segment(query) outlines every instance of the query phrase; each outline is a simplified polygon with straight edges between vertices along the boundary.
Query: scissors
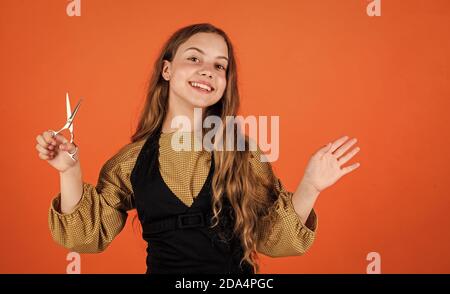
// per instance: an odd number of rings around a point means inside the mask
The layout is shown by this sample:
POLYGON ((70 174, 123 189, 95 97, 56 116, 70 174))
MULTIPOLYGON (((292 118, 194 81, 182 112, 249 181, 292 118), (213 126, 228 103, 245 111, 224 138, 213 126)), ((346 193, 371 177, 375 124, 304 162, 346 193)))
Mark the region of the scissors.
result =
MULTIPOLYGON (((82 99, 80 99, 72 113, 70 104, 69 95, 66 91, 66 105, 67 119, 66 123, 60 130, 56 132, 52 130, 48 130, 52 133, 52 137, 56 136, 58 134, 62 131, 66 129, 69 129, 71 137, 70 139, 70 143, 73 143, 74 138, 73 127, 73 120, 79 109, 82 99)), ((75 143, 76 148, 74 153, 70 153, 66 151, 72 159, 72 160, 77 161, 74 157, 78 150, 78 148, 75 143)))

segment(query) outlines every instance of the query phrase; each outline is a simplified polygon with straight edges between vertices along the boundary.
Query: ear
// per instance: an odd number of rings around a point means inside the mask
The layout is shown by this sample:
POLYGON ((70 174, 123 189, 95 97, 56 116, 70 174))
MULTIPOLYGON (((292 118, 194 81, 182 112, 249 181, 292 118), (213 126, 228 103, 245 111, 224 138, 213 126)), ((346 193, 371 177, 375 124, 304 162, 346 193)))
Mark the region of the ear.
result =
POLYGON ((163 60, 163 62, 162 77, 167 81, 171 80, 170 79, 171 73, 171 63, 169 61, 165 60, 163 60))

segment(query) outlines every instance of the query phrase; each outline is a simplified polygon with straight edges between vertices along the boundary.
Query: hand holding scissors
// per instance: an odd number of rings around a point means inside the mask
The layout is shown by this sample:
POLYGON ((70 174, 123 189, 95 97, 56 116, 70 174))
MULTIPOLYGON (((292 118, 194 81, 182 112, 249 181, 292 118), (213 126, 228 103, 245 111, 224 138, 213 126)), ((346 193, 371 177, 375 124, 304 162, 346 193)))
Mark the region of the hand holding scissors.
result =
POLYGON ((72 159, 72 160, 77 161, 74 157, 78 150, 78 148, 75 143, 73 143, 74 137, 73 126, 73 122, 74 118, 77 113, 81 103, 82 99, 77 103, 73 112, 71 110, 70 102, 68 93, 66 93, 66 104, 67 120, 65 125, 58 131, 49 130, 50 133, 51 131, 52 137, 54 137, 62 131, 68 129, 70 132, 71 137, 69 142, 72 143, 76 146, 75 151, 76 152, 70 153, 66 151, 72 159))

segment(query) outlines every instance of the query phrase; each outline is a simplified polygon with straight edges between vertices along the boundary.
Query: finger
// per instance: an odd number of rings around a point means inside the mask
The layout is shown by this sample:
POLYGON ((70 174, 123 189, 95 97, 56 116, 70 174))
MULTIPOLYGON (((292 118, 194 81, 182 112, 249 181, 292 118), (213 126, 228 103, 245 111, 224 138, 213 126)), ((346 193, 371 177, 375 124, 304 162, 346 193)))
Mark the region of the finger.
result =
POLYGON ((44 138, 43 135, 38 135, 36 138, 36 139, 38 143, 39 144, 45 148, 47 148, 49 145, 44 138))
POLYGON ((41 154, 49 157, 49 159, 53 159, 57 153, 55 150, 51 150, 47 149, 42 146, 38 144, 37 143, 36 148, 39 152, 41 154))
POLYGON ((56 143, 56 142, 53 137, 53 132, 49 130, 50 131, 45 131, 42 136, 43 136, 45 141, 47 144, 51 144, 55 145, 56 143))
POLYGON ((354 139, 350 140, 343 145, 339 148, 332 154, 334 155, 338 158, 344 154, 349 148, 355 144, 356 144, 357 140, 356 138, 352 138, 354 139))
POLYGON ((61 150, 68 151, 66 152, 73 153, 76 149, 76 144, 68 142, 64 143, 59 146, 61 150))
POLYGON ((338 163, 342 166, 343 165, 356 155, 360 150, 360 147, 357 147, 353 149, 348 153, 344 156, 338 159, 338 163))
POLYGON ((321 157, 327 152, 330 150, 332 144, 331 142, 321 148, 317 153, 317 155, 321 157))
POLYGON ((37 144, 36 147, 37 151, 45 155, 49 155, 50 151, 49 149, 48 151, 48 149, 44 147, 39 144, 37 144))
POLYGON ((342 169, 342 175, 345 175, 351 172, 360 166, 360 163, 355 163, 355 164, 345 167, 342 169))
POLYGON ((67 138, 66 138, 61 134, 57 134, 54 138, 58 145, 59 144, 63 144, 69 141, 67 138))
POLYGON ((50 156, 40 153, 38 154, 38 155, 41 159, 46 160, 52 159, 49 157, 50 156))
POLYGON ((328 152, 331 153, 332 153, 346 141, 349 137, 348 136, 344 136, 340 138, 333 142, 332 146, 328 152))

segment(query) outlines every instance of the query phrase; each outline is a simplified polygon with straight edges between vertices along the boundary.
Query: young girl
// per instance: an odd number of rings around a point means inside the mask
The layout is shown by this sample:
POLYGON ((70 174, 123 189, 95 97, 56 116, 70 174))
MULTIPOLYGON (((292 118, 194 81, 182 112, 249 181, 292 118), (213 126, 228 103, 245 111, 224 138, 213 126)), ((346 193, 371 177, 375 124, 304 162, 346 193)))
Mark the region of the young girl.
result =
MULTIPOLYGON (((174 33, 164 46, 155 64, 145 104, 136 131, 131 138, 131 142, 122 148, 102 166, 96 186, 83 182, 77 146, 59 134, 54 137, 48 130, 37 137, 39 157, 59 171, 61 180, 61 191, 52 201, 49 213, 49 225, 54 241, 71 250, 82 253, 102 252, 125 226, 128 211, 135 208, 143 230, 143 237, 147 242, 147 273, 258 273, 257 252, 274 257, 301 255, 309 249, 315 237, 317 217, 313 207, 319 193, 356 168, 359 164, 340 168, 358 152, 359 147, 343 155, 356 141, 343 137, 321 148, 311 158, 296 193, 287 192, 273 172, 270 163, 261 160, 262 150, 249 151, 249 139, 245 135, 245 151, 227 150, 176 151, 170 144, 177 129, 172 128, 171 120, 182 115, 188 117, 196 132, 200 124, 194 121, 194 108, 201 108, 204 116, 217 115, 224 123, 227 116, 236 116, 239 104, 236 63, 231 41, 223 31, 209 24, 195 24, 181 29, 174 33), (75 153, 73 161, 67 153, 75 153)), ((191 144, 197 139, 192 129, 182 134, 192 137, 191 144)), ((226 138, 225 128, 214 136, 226 138)))

